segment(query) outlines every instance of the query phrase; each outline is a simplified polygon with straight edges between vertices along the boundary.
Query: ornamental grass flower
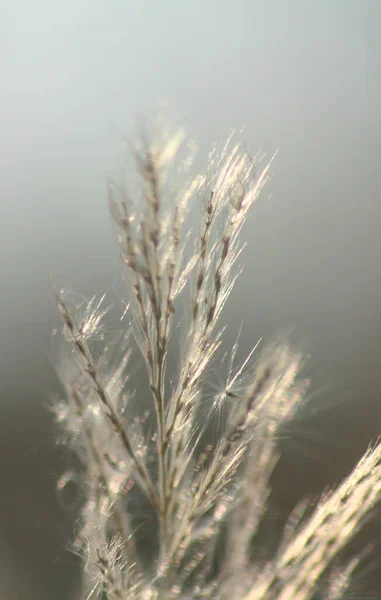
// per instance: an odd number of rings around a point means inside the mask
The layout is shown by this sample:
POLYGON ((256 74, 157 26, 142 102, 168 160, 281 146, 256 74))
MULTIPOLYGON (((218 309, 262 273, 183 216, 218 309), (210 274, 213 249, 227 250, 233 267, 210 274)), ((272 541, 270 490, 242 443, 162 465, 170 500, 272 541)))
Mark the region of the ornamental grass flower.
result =
POLYGON ((322 597, 328 600, 343 598, 362 555, 343 560, 342 555, 381 498, 381 445, 372 446, 344 481, 312 506, 301 504, 291 515, 275 551, 264 561, 258 533, 268 514, 272 475, 278 460, 280 433, 304 401, 306 383, 300 375, 304 359, 285 344, 270 345, 256 341, 243 365, 236 364, 238 342, 224 352, 221 365, 227 376, 217 391, 211 383, 223 350, 223 309, 239 274, 240 236, 245 219, 268 179, 271 161, 262 167, 258 156, 253 159, 231 136, 221 148, 212 150, 205 175, 191 178, 183 133, 150 140, 142 134, 133 151, 139 183, 137 188, 108 182, 108 200, 121 261, 126 294, 120 320, 124 329, 117 344, 107 335, 105 298, 76 302, 63 291, 56 292, 69 358, 60 366, 65 395, 55 406, 57 420, 77 455, 82 501, 73 547, 84 558, 83 599, 135 600, 213 598, 223 600, 310 600, 322 597), (145 382, 134 388, 130 375, 131 358, 137 353, 144 368, 145 382), (218 434, 211 440, 206 431, 218 419, 218 434))

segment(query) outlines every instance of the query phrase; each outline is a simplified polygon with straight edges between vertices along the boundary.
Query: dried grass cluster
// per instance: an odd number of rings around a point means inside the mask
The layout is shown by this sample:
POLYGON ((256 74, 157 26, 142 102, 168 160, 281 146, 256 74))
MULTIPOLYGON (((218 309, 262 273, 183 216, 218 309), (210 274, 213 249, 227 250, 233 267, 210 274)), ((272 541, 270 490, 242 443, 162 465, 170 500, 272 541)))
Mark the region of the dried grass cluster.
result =
POLYGON ((304 517, 301 507, 292 515, 275 553, 265 562, 258 551, 257 533, 266 513, 271 487, 270 479, 278 458, 279 429, 292 418, 303 399, 305 384, 299 377, 301 358, 284 345, 252 351, 241 367, 235 367, 236 343, 227 355, 228 373, 222 389, 211 397, 208 379, 222 342, 221 313, 239 272, 236 262, 241 250, 239 236, 246 216, 267 180, 269 165, 258 171, 258 163, 230 139, 220 152, 212 151, 206 175, 188 180, 189 157, 180 160, 183 137, 179 134, 151 144, 143 134, 134 151, 141 191, 128 191, 125 185, 108 184, 109 202, 129 295, 121 318, 126 330, 116 347, 109 340, 103 326, 106 309, 94 299, 74 312, 64 291, 56 295, 72 360, 70 368, 62 369, 66 398, 55 406, 56 414, 80 460, 83 503, 74 547, 85 557, 84 598, 105 600, 199 598, 259 600, 306 600, 321 597, 331 600, 342 598, 360 558, 341 563, 338 559, 381 496, 381 445, 369 450, 345 481, 304 517), (134 342, 145 365, 146 383, 133 390, 128 374, 134 342), (210 441, 205 432, 215 418, 220 422, 220 434, 210 441), (188 231, 191 211, 199 205, 199 224, 188 231), (175 366, 170 373, 168 356, 176 354, 175 366), (93 346, 102 343, 101 354, 93 346))

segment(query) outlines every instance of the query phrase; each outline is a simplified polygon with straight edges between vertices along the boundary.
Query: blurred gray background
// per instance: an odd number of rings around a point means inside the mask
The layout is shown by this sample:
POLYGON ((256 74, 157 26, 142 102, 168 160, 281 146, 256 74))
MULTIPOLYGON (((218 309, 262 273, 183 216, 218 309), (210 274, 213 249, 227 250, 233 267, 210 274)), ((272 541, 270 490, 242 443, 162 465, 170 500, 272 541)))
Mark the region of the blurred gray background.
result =
POLYGON ((381 429, 380 387, 381 299, 381 167, 381 2, 377 0, 150 0, 68 0, 64 3, 45 0, 0 0, 0 106, 1 290, 0 299, 1 361, 0 463, 1 467, 0 530, 1 599, 9 600, 73 599, 78 568, 75 558, 66 550, 71 535, 74 512, 60 505, 54 488, 70 457, 55 447, 52 419, 46 408, 58 387, 54 370, 52 330, 59 326, 48 272, 58 284, 92 296, 111 289, 119 267, 106 206, 106 178, 121 162, 123 136, 133 135, 140 115, 153 122, 163 99, 168 101, 167 114, 183 124, 204 158, 213 143, 225 139, 231 129, 245 126, 244 141, 253 155, 260 146, 270 155, 279 150, 270 182, 251 215, 243 236, 250 241, 244 255, 246 267, 227 310, 232 331, 245 321, 241 352, 247 351, 261 335, 270 338, 286 329, 310 357, 306 370, 312 379, 310 411, 295 428, 295 436, 288 444, 279 481, 280 504, 290 505, 296 493, 317 492, 340 478, 381 429))

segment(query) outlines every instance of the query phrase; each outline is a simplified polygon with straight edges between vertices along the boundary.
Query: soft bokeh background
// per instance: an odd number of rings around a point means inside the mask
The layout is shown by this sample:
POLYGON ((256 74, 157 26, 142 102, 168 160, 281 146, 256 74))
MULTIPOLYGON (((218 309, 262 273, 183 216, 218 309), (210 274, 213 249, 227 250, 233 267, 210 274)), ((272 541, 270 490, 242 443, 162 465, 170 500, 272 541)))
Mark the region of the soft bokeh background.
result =
POLYGON ((71 535, 73 512, 59 504, 54 485, 69 458, 55 449, 52 422, 46 407, 57 385, 52 363, 52 330, 58 323, 48 272, 57 283, 91 295, 111 289, 119 268, 107 212, 105 189, 106 176, 120 163, 123 135, 131 135, 141 114, 152 122, 163 99, 169 100, 167 114, 183 124, 196 141, 202 158, 214 142, 224 139, 232 128, 246 127, 243 139, 254 154, 260 145, 270 155, 280 148, 270 183, 251 216, 244 233, 250 243, 245 254, 246 269, 229 306, 228 316, 233 330, 244 320, 242 348, 247 351, 261 334, 268 338, 286 328, 309 355, 308 372, 313 381, 311 405, 318 413, 302 422, 287 449, 282 479, 286 505, 292 490, 316 492, 341 477, 381 428, 380 390, 381 294, 381 171, 380 167, 381 133, 381 2, 377 0, 140 0, 68 0, 64 3, 47 0, 0 1, 0 154, 1 373, 0 462, 2 477, 0 500, 0 578, 4 600, 74 599, 76 560, 65 550, 71 535))

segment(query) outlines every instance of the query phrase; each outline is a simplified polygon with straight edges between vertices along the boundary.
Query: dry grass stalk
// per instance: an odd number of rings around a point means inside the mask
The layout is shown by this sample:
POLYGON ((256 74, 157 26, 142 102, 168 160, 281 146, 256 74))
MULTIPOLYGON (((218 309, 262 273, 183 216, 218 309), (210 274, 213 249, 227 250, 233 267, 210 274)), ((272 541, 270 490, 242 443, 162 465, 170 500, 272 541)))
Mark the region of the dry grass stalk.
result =
POLYGON ((203 424, 200 420, 208 371, 223 340, 219 319, 239 271, 234 267, 241 251, 239 236, 246 217, 267 179, 269 164, 257 175, 258 164, 229 139, 220 153, 212 152, 207 175, 192 180, 180 191, 172 185, 169 174, 183 138, 180 134, 158 144, 149 144, 144 135, 134 155, 142 186, 140 205, 125 189, 109 183, 109 204, 116 230, 118 245, 129 285, 131 324, 118 363, 95 357, 91 350, 92 339, 100 333, 105 312, 92 300, 79 317, 71 312, 64 293, 56 293, 65 333, 75 361, 63 378, 68 397, 56 407, 57 417, 67 431, 83 465, 83 506, 76 548, 86 556, 86 599, 116 600, 170 598, 242 598, 246 600, 312 600, 318 587, 326 580, 325 597, 330 600, 343 598, 357 559, 340 568, 336 561, 381 497, 381 446, 370 449, 346 480, 334 492, 323 498, 307 520, 285 537, 273 559, 266 566, 256 563, 256 533, 265 514, 271 489, 270 478, 278 459, 278 437, 281 426, 292 417, 303 397, 303 382, 298 380, 302 360, 284 345, 253 353, 236 372, 233 366, 237 345, 232 348, 229 375, 224 390, 214 398, 217 412, 226 409, 228 416, 216 444, 203 446, 203 424), (132 398, 127 375, 131 330, 144 360, 155 424, 150 436, 140 418, 128 418, 132 398), (139 531, 134 528, 133 502, 137 492, 145 495, 157 520, 157 547, 147 565, 139 544, 139 531), (179 323, 183 328, 184 349, 176 375, 170 379, 166 373, 172 332, 179 323), (186 232, 191 204, 197 197, 201 200, 200 227, 191 237, 186 232), (185 309, 179 298, 187 290, 189 304, 185 309))

